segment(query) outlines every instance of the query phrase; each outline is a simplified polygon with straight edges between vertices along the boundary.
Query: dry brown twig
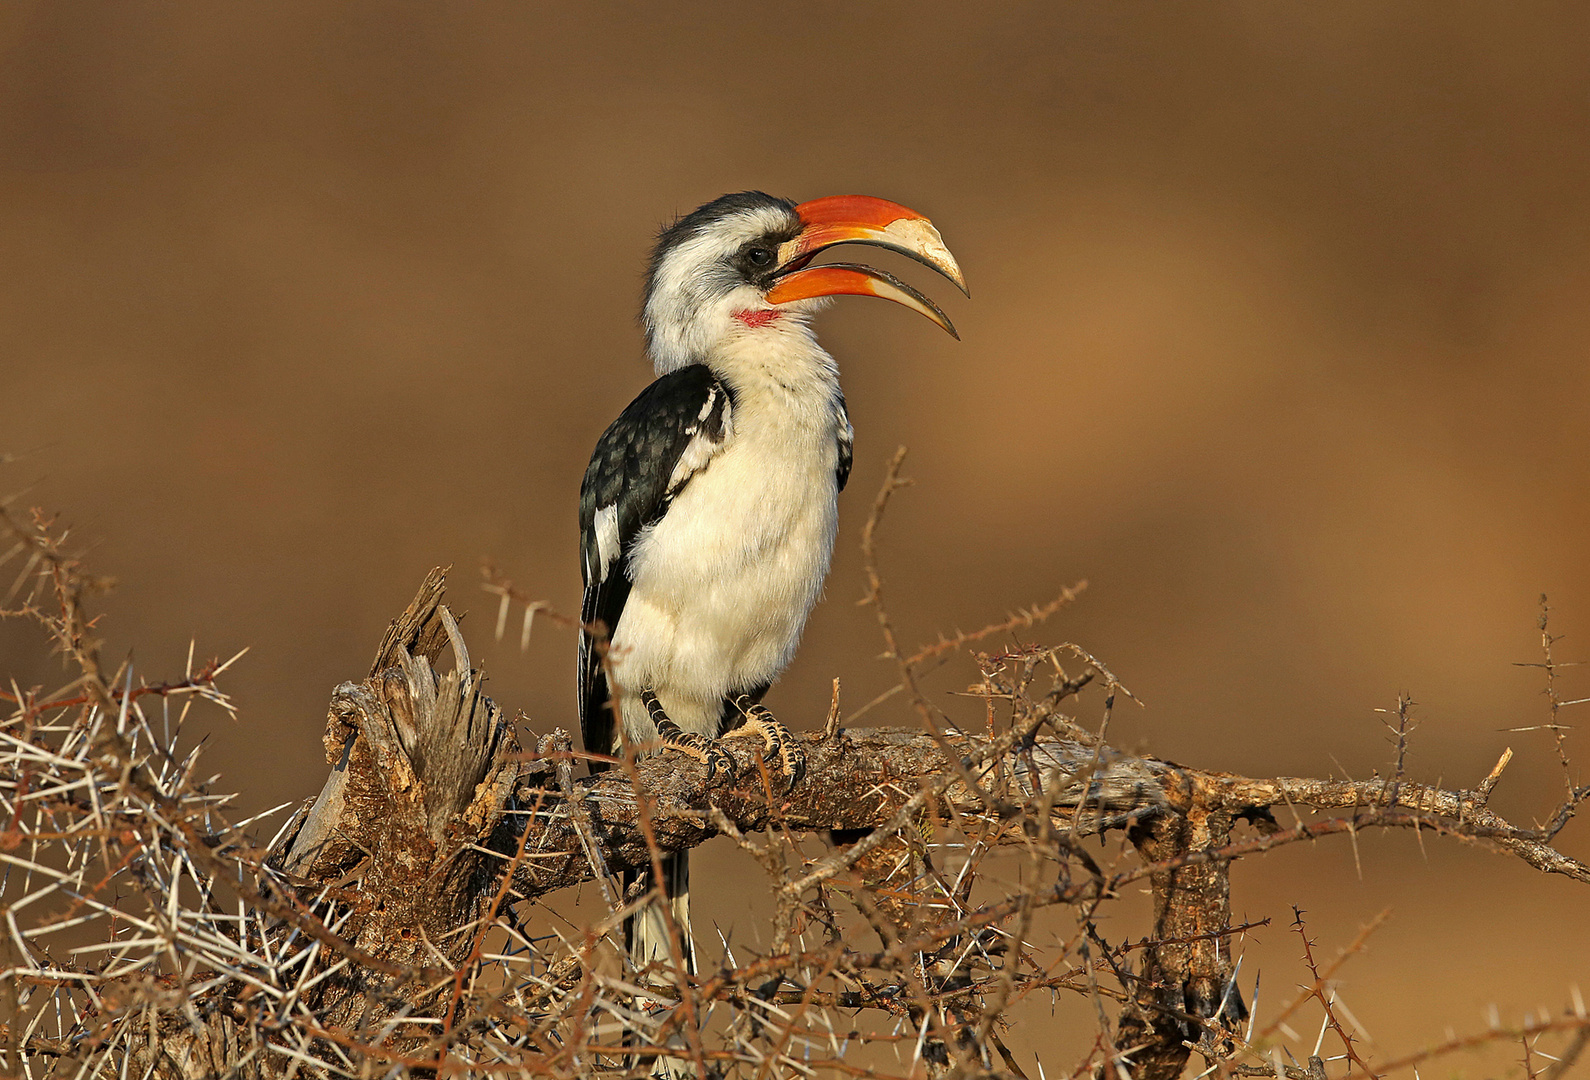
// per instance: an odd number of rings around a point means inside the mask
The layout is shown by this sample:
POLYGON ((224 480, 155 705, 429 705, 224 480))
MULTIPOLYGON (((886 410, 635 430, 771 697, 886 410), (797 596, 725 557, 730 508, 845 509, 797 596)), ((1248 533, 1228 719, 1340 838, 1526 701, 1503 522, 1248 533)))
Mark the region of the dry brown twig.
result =
MULTIPOLYGON (((49 519, 4 517, 6 561, 21 568, 7 614, 32 620, 75 669, 64 687, 0 689, 12 710, 0 727, 0 859, 5 869, 0 991, 6 1071, 29 1076, 588 1075, 669 1057, 733 1076, 1022 1074, 1025 1051, 1010 1031, 1023 1010, 1066 993, 1099 1028, 1070 1072, 1175 1076, 1195 1048, 1211 1071, 1319 1080, 1329 1063, 1297 1065, 1275 1055, 1310 1047, 1287 1036, 1287 1018, 1318 1000, 1356 1075, 1370 1075, 1328 984, 1378 921, 1332 963, 1319 966, 1305 937, 1309 985, 1256 1035, 1242 1020, 1232 952, 1252 924, 1233 924, 1225 892, 1230 864, 1286 844, 1372 828, 1411 829, 1489 847, 1546 871, 1590 882, 1590 871, 1554 844, 1590 789, 1571 785, 1540 827, 1517 827, 1489 807, 1512 751, 1471 789, 1432 788, 1406 775, 1411 719, 1399 704, 1393 775, 1364 781, 1240 777, 1121 754, 1107 744, 1107 717, 1118 679, 1083 649, 1014 644, 979 657, 973 717, 956 721, 927 696, 921 669, 991 639, 1014 638, 1063 608, 1081 588, 1011 618, 906 654, 885 608, 875 546, 883 507, 900 483, 896 458, 865 534, 870 599, 921 730, 845 728, 837 686, 821 735, 807 738, 808 782, 777 800, 751 747, 735 747, 737 778, 709 788, 695 763, 630 757, 600 777, 576 779, 569 737, 550 733, 525 754, 475 675, 435 574, 385 637, 368 679, 337 688, 327 726, 328 784, 269 844, 255 845, 196 778, 195 761, 163 727, 166 706, 230 708, 219 682, 235 659, 187 665, 181 678, 140 683, 126 667, 104 674, 85 601, 101 590, 49 519), (761 866, 775 914, 760 947, 741 934, 693 978, 676 962, 639 986, 608 937, 637 900, 612 892, 608 876, 727 834, 761 866), (1112 945, 1100 928, 1124 888, 1146 880, 1160 900, 1152 933, 1112 945), (606 890, 599 917, 567 933, 549 899, 593 878, 606 890), (1096 736, 1063 713, 1094 680, 1105 686, 1096 736), (1084 840, 1130 832, 1135 841, 1106 858, 1084 840), (1280 806, 1325 815, 1282 830, 1270 816, 1280 806), (831 829, 851 838, 836 851, 811 842, 831 829)), ((1379 1062, 1381 1076, 1478 1044, 1521 1043, 1537 1075, 1558 1080, 1583 1052, 1590 1028, 1582 1007, 1379 1062)), ((513 605, 558 619, 497 572, 487 573, 503 634, 513 605)), ((1565 762, 1558 669, 1543 625, 1553 737, 1565 762)))

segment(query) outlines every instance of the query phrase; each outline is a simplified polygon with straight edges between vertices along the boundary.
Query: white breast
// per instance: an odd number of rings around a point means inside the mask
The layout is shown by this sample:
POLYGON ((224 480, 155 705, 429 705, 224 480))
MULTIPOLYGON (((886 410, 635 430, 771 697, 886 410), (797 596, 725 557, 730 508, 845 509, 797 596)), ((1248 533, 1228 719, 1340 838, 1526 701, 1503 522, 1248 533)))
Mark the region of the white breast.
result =
MULTIPOLYGON (((831 361, 802 335, 824 363, 805 357, 795 379, 780 365, 766 371, 771 377, 730 378, 735 390, 733 433, 721 451, 681 491, 662 520, 640 535, 630 553, 633 587, 613 637, 612 670, 622 691, 625 725, 633 739, 655 737, 633 694, 644 687, 654 690, 672 719, 685 729, 716 735, 722 699, 774 681, 793 656, 806 620, 826 578, 837 525, 838 388, 831 361)), ((764 358, 764 368, 781 358, 764 358)))

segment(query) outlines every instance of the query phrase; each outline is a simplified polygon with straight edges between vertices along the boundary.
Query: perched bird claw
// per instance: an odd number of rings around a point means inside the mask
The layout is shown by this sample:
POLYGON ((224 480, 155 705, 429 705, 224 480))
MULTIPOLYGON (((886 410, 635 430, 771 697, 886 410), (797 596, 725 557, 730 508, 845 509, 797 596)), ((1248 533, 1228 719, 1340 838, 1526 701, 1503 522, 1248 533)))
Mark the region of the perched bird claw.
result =
POLYGON ((667 714, 653 692, 647 690, 641 697, 662 741, 662 748, 685 754, 705 763, 707 771, 705 782, 710 787, 719 776, 732 778, 736 771, 733 757, 713 740, 696 733, 683 731, 667 714))
POLYGON ((782 794, 788 794, 804 777, 807 765, 805 753, 794 735, 763 706, 753 702, 744 694, 733 700, 733 706, 744 718, 743 723, 724 737, 741 737, 760 735, 764 741, 763 759, 770 771, 776 768, 785 781, 782 794))
POLYGON ((719 775, 728 780, 732 780, 736 772, 734 759, 729 753, 718 746, 712 740, 707 740, 707 745, 705 749, 707 766, 706 785, 711 786, 719 775))
POLYGON ((681 732, 675 725, 675 734, 664 734, 663 749, 684 753, 706 764, 705 784, 710 787, 716 782, 734 777, 736 770, 733 757, 713 740, 697 734, 681 732))

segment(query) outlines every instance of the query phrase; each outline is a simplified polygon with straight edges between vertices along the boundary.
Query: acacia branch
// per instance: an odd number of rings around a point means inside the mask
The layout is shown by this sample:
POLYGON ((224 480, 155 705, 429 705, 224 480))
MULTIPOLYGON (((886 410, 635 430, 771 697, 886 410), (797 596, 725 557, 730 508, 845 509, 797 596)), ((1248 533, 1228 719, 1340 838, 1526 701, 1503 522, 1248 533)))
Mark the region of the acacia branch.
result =
MULTIPOLYGON (((1226 862, 1296 841, 1369 826, 1425 829, 1497 847, 1544 871, 1590 882, 1590 868, 1549 843, 1590 792, 1590 787, 1576 788, 1542 828, 1519 828, 1488 807, 1492 776, 1473 790, 1446 790, 1406 781, 1252 778, 1192 768, 1061 738, 924 733, 920 730, 855 729, 827 738, 806 736, 807 776, 787 797, 771 799, 755 760, 761 748, 754 740, 725 740, 736 765, 736 781, 707 786, 704 765, 681 755, 663 754, 638 762, 633 778, 618 769, 560 786, 555 767, 567 754, 486 762, 477 746, 460 778, 499 775, 497 806, 474 806, 473 819, 484 832, 468 840, 489 848, 499 820, 528 832, 513 886, 520 897, 533 897, 592 878, 595 865, 612 870, 649 864, 652 853, 643 830, 637 792, 645 793, 657 850, 678 852, 720 835, 719 814, 741 832, 765 831, 773 822, 796 831, 900 829, 915 812, 946 817, 1013 816, 1031 810, 1046 789, 1054 793, 1049 813, 1075 818, 1079 833, 1092 833, 1161 815, 1221 814, 1261 822, 1261 835, 1189 852, 1128 873, 1133 878, 1201 863, 1226 862), (1353 813, 1284 830, 1276 829, 1269 811, 1279 806, 1353 813), (1011 797, 990 809, 983 781, 997 768, 1009 774, 1011 797), (579 818, 588 823, 595 850, 587 853, 579 818)), ((440 580, 432 580, 384 641, 378 660, 398 661, 360 686, 347 684, 336 692, 327 747, 356 767, 361 760, 373 771, 354 782, 367 803, 409 772, 389 768, 397 744, 424 746, 431 758, 411 763, 425 785, 427 806, 463 809, 476 797, 475 791, 436 792, 450 744, 432 726, 450 731, 458 716, 482 705, 478 678, 417 675, 409 647, 435 658, 446 639, 462 650, 455 626, 439 633, 440 580), (386 749, 374 756, 348 753, 360 738, 386 749)), ((315 820, 312 813, 299 835, 357 837, 348 821, 315 820)), ((335 796, 351 779, 335 769, 326 791, 335 796)), ((316 807, 340 815, 344 803, 325 794, 316 807)), ((363 805, 361 821, 386 823, 390 817, 363 805)), ((819 871, 791 884, 804 891, 825 876, 819 871)), ((306 868, 302 841, 288 866, 306 868)), ((438 836, 447 822, 433 816, 426 826, 438 836)), ((516 749, 510 740, 497 741, 499 754, 516 749)), ((1038 714, 1029 724, 1035 732, 1047 717, 1038 714)), ((556 734, 550 745, 569 745, 556 734)))
MULTIPOLYGON (((1155 927, 1137 976, 1113 966, 1126 991, 1113 1054, 1144 1078, 1177 1076, 1195 1041, 1200 1053, 1221 1055, 1221 1033, 1246 1015, 1231 970, 1228 864, 1287 844, 1371 828, 1412 828, 1486 845, 1546 871, 1590 882, 1590 868, 1551 845, 1590 790, 1574 788, 1540 828, 1518 827, 1488 807, 1507 757, 1472 789, 1441 789, 1406 779, 1251 778, 1122 753, 1078 730, 1057 709, 1085 680, 1066 680, 1045 698, 1032 697, 1025 677, 1005 693, 984 677, 991 699, 1015 702, 1007 725, 972 734, 952 729, 842 729, 831 717, 822 734, 804 736, 807 775, 790 793, 773 795, 756 740, 726 739, 735 770, 708 787, 703 763, 667 752, 580 780, 571 775, 581 756, 561 730, 540 739, 541 752, 519 753, 512 738, 493 736, 499 712, 484 699, 435 577, 387 635, 369 680, 337 689, 326 741, 334 773, 281 860, 309 886, 348 872, 351 853, 403 849, 408 868, 367 877, 362 889, 378 910, 441 913, 479 910, 481 896, 532 899, 728 835, 766 857, 782 906, 808 913, 824 908, 830 884, 849 891, 877 930, 869 881, 911 849, 924 821, 949 821, 985 848, 1023 843, 1036 853, 1070 852, 1089 871, 927 919, 913 913, 944 890, 926 863, 881 929, 884 951, 872 955, 841 946, 815 955, 776 933, 772 953, 707 980, 678 982, 679 1010, 651 1033, 660 1046, 685 1013, 727 993, 737 1001, 763 977, 801 987, 778 998, 806 1010, 820 1000, 863 1003, 898 1012, 921 1032, 940 1072, 970 1053, 987 1055, 981 1039, 951 1046, 953 1032, 993 1031, 970 1003, 982 995, 1000 1004, 1016 989, 1069 983, 1020 974, 1022 949, 940 993, 927 957, 966 955, 966 948, 1024 927, 1036 909, 1070 904, 1085 914, 1136 881, 1150 880, 1156 900, 1155 927), (1113 829, 1130 829, 1141 860, 1105 873, 1080 854, 1075 839, 1113 829), (833 831, 854 842, 807 865, 772 857, 778 834, 833 831), (1272 813, 1282 805, 1327 815, 1283 830, 1272 813), (457 718, 477 711, 489 719, 472 739, 456 739, 457 718), (813 965, 851 982, 846 989, 819 988, 813 965), (450 643, 459 669, 443 677, 431 668, 450 643), (898 972, 896 992, 883 996, 870 977, 898 972), (777 834, 764 850, 745 838, 758 830, 777 834), (471 852, 470 873, 447 872, 463 852, 471 852), (369 894, 375 882, 406 902, 369 894), (447 763, 461 752, 468 768, 447 763)), ((391 915, 354 938, 363 947, 394 939, 391 915)), ((576 984, 549 981, 541 994, 549 1007, 576 984)), ((1098 996, 1096 980, 1068 980, 1098 996)), ((692 1058, 704 1049, 689 1037, 692 1058)))
MULTIPOLYGON (((1095 1002, 1101 1029, 1093 1058, 1129 1065, 1136 1080, 1178 1075, 1191 1047, 1214 1063, 1263 1057, 1240 1030, 1228 864, 1288 844, 1377 827, 1425 830, 1513 855, 1543 871, 1590 882, 1590 869, 1553 845, 1590 790, 1574 786, 1538 827, 1520 827, 1489 808, 1511 752, 1471 788, 1439 789, 1396 776, 1360 781, 1236 776, 1118 752, 1057 711, 1097 672, 1112 691, 1118 684, 1097 661, 1044 694, 1032 686, 1055 652, 1031 647, 981 659, 986 729, 842 729, 836 707, 820 735, 803 736, 808 775, 791 793, 773 795, 758 740, 726 739, 734 774, 708 787, 703 764, 673 753, 639 759, 632 768, 575 780, 580 755, 561 730, 522 753, 502 712, 485 696, 436 572, 384 638, 367 678, 334 691, 325 740, 330 776, 262 861, 212 814, 217 803, 153 734, 139 704, 148 694, 210 691, 221 664, 151 687, 100 677, 70 563, 39 556, 45 572, 64 574, 62 616, 28 604, 85 671, 74 687, 43 695, 11 688, 0 858, 70 886, 81 911, 130 928, 113 943, 125 976, 61 966, 27 936, 0 934, 12 1003, 28 995, 70 995, 69 979, 91 980, 94 999, 130 1002, 82 1023, 103 1058, 174 1079, 216 1074, 245 1046, 275 1062, 262 1075, 362 1057, 407 1071, 491 1070, 494 1053, 578 1073, 594 1058, 633 1054, 728 1062, 737 1053, 776 1063, 809 1051, 825 1009, 878 1009, 898 1030, 869 1032, 870 1043, 915 1042, 936 1077, 994 1068, 1007 1005, 1037 992, 1074 991, 1095 1002), (608 896, 609 917, 560 950, 528 936, 515 904, 728 834, 764 862, 780 912, 771 948, 705 973, 646 988, 645 1000, 677 1003, 654 1018, 635 1008, 637 971, 614 980, 597 954, 633 898, 608 896), (1095 914, 1137 881, 1153 883, 1155 927, 1137 946, 1104 940, 1095 914), (985 855, 1018 844, 1027 848, 1019 887, 972 891, 985 855), (1051 951, 1027 940, 1036 910, 1074 909, 1078 934, 1051 951), (177 993, 136 973, 170 953, 206 980, 177 993), (1111 863, 1076 841, 1125 829, 1138 850, 1111 863), (732 1036, 704 1038, 688 1017, 729 1002, 732 1036), (790 835, 828 830, 843 842, 812 862, 790 835), (1322 815, 1281 829, 1272 812, 1281 805, 1322 815), (73 859, 48 863, 54 840, 71 840, 73 859), (834 914, 849 899, 864 922, 834 914), (185 907, 182 880, 204 893, 185 907), (882 947, 859 944, 870 925, 882 947)), ((32 1027, 0 1030, 9 1057, 55 1053, 32 1027)), ((1526 1030, 1576 1035, 1563 1060, 1585 1051, 1584 1020, 1526 1030)))
MULTIPOLYGON (((1105 748, 1084 800, 1082 779, 1094 766, 1095 749, 1078 742, 1049 738, 1036 741, 1028 755, 1013 755, 1005 760, 1020 791, 1034 799, 1050 783, 1058 784, 1054 812, 1084 810, 1078 831, 1086 835, 1161 813, 1218 812, 1261 820, 1277 806, 1354 812, 1284 830, 1276 830, 1120 874, 1119 885, 1161 871, 1210 861, 1231 861, 1291 843, 1361 828, 1414 828, 1493 845, 1544 871, 1590 883, 1590 868, 1548 843, 1577 803, 1560 805, 1546 829, 1522 828, 1487 809, 1477 791, 1440 789, 1408 782, 1324 780, 1290 777, 1257 779, 1194 769, 1146 757, 1132 757, 1105 748)), ((895 824, 903 806, 951 768, 935 739, 919 731, 875 728, 844 731, 836 739, 803 738, 809 768, 804 782, 775 805, 761 786, 752 743, 728 740, 739 781, 707 788, 702 764, 675 754, 652 758, 637 765, 636 781, 650 803, 657 845, 663 851, 687 850, 721 833, 714 811, 743 832, 765 830, 776 812, 783 827, 808 831, 873 829, 895 824)), ((576 884, 593 876, 562 792, 543 784, 543 763, 527 763, 516 793, 532 839, 516 887, 527 897, 576 884)), ((646 864, 650 857, 638 820, 635 787, 626 776, 612 771, 576 783, 573 789, 595 830, 602 857, 610 869, 646 864)), ((924 813, 970 816, 985 812, 981 800, 956 778, 923 804, 924 813)), ((986 737, 949 736, 963 766, 991 744, 986 737)), ((1574 791, 1578 802, 1590 795, 1589 787, 1574 791)))

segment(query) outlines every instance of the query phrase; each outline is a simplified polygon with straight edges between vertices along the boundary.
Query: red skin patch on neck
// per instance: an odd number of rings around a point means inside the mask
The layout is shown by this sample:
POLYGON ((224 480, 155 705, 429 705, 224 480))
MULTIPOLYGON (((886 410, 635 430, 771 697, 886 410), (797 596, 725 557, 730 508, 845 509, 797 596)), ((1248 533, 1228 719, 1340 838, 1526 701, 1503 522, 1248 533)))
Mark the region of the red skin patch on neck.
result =
POLYGON ((734 313, 732 317, 751 329, 757 329, 766 327, 777 321, 783 313, 770 309, 762 309, 760 310, 741 310, 734 313))

